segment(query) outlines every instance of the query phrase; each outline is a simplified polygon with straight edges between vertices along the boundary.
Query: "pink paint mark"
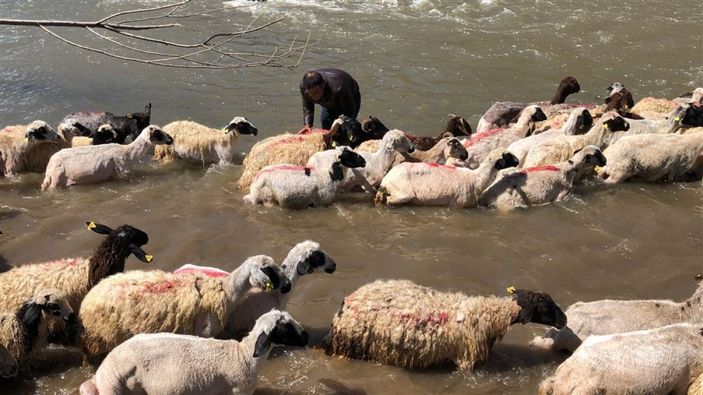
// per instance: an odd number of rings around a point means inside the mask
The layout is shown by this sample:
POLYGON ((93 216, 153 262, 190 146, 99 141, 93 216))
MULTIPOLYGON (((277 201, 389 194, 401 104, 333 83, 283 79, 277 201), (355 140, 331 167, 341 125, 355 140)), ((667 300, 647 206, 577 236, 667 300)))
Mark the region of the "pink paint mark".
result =
POLYGON ((176 288, 180 285, 180 280, 166 280, 166 281, 155 283, 149 283, 144 285, 140 293, 145 293, 155 294, 166 293, 176 288))
POLYGON ((483 139, 484 139, 499 133, 508 129, 495 128, 497 129, 493 129, 473 135, 471 139, 464 140, 463 144, 465 148, 469 148, 470 146, 474 145, 483 139))
POLYGON ((191 264, 187 264, 173 271, 173 273, 178 275, 193 274, 203 274, 209 277, 224 277, 230 274, 228 272, 218 268, 201 266, 191 264))
POLYGON ((50 265, 55 266, 53 265, 68 266, 76 266, 84 261, 81 258, 81 260, 74 258, 63 258, 57 260, 45 262, 44 265, 50 265))
POLYGON ((314 129, 304 128, 299 131, 295 134, 302 135, 322 134, 326 134, 330 133, 330 130, 324 129, 314 129))
POLYGON ((434 168, 444 169, 451 170, 456 170, 456 167, 452 165, 444 165, 437 163, 432 163, 421 162, 417 163, 413 163, 410 165, 423 166, 428 166, 434 168))
POLYGON ((526 168, 522 169, 521 172, 526 173, 542 171, 560 171, 561 169, 555 166, 551 165, 540 165, 542 166, 538 166, 526 168))

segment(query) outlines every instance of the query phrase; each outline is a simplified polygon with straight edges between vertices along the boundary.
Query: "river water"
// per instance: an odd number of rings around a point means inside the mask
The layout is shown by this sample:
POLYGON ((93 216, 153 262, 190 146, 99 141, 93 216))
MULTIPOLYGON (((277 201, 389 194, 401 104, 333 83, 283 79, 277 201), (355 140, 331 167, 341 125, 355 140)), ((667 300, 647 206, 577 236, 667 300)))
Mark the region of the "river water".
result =
MULTIPOLYGON (((170 32, 169 38, 197 41, 216 31, 236 30, 256 17, 263 23, 285 16, 285 21, 240 42, 243 49, 267 52, 275 45, 286 47, 295 35, 312 38, 298 69, 256 68, 224 71, 176 70, 124 62, 71 48, 37 29, 0 27, 0 125, 43 119, 54 125, 65 115, 74 111, 104 110, 123 113, 141 110, 147 102, 153 103, 153 122, 160 124, 188 118, 220 128, 235 116, 244 115, 258 127, 260 134, 239 139, 244 153, 260 138, 301 128, 302 116, 297 85, 305 69, 337 66, 355 75, 362 89, 362 116, 377 115, 389 126, 426 135, 439 133, 449 113, 464 115, 474 127, 482 112, 497 100, 527 101, 549 99, 560 78, 574 74, 583 88, 570 102, 600 102, 610 82, 622 81, 637 99, 647 96, 673 97, 703 84, 703 38, 700 27, 703 4, 698 0, 619 2, 599 0, 474 0, 466 2, 438 0, 270 0, 266 2, 198 2, 196 10, 228 6, 227 13, 198 18, 183 31, 170 32)), ((376 278, 404 278, 443 290, 458 290, 477 295, 502 294, 509 285, 548 292, 564 308, 575 301, 608 298, 686 298, 696 286, 693 276, 703 272, 703 189, 700 183, 665 185, 630 184, 611 188, 585 186, 563 203, 505 214, 483 209, 397 208, 375 207, 370 197, 350 196, 328 208, 293 211, 245 206, 235 185, 241 166, 203 168, 183 164, 157 165, 145 160, 131 181, 76 187, 60 193, 42 194, 39 189, 43 175, 30 174, 0 182, 0 259, 15 264, 90 254, 100 239, 82 224, 89 219, 113 226, 128 223, 147 231, 151 239, 145 249, 157 257, 150 267, 130 257, 127 269, 173 269, 191 261, 232 270, 248 256, 265 253, 281 260, 292 245, 306 239, 317 240, 338 263, 337 273, 301 279, 287 309, 319 340, 345 295, 376 278)), ((539 325, 517 326, 494 350, 488 363, 469 374, 450 370, 416 371, 327 357, 317 349, 275 351, 262 373, 258 393, 353 393, 462 394, 533 393, 540 380, 553 373, 562 356, 537 353, 526 346, 529 338, 544 331, 539 325)), ((0 0, 0 17, 91 20, 125 9, 166 3, 154 1, 100 1, 0 0)), ((68 363, 36 378, 2 386, 1 393, 71 394, 93 371, 68 363)), ((68 36, 79 39, 84 32, 72 32, 68 36)))

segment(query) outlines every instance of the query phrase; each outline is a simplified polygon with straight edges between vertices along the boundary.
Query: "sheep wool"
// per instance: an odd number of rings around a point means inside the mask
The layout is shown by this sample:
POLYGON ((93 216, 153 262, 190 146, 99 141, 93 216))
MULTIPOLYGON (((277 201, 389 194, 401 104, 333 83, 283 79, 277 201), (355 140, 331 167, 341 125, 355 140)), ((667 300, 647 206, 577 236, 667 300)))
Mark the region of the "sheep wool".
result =
POLYGON ((646 119, 659 120, 666 119, 669 114, 678 108, 679 105, 676 101, 663 98, 645 97, 635 104, 630 111, 632 113, 640 116, 646 119))
POLYGON ((46 122, 37 120, 27 125, 11 125, 0 130, 0 176, 13 176, 19 173, 43 173, 46 169, 48 163, 51 156, 62 149, 70 147, 68 143, 57 134, 46 122))

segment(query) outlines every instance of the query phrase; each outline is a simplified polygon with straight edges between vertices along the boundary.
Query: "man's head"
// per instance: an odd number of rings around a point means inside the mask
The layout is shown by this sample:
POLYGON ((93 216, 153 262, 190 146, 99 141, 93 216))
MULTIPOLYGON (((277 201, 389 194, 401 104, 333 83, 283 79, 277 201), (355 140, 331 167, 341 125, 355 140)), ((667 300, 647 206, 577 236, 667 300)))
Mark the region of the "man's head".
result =
POLYGON ((309 96, 312 100, 316 101, 320 99, 324 93, 324 91, 326 84, 321 74, 316 71, 309 71, 304 74, 302 85, 304 89, 305 94, 309 96))

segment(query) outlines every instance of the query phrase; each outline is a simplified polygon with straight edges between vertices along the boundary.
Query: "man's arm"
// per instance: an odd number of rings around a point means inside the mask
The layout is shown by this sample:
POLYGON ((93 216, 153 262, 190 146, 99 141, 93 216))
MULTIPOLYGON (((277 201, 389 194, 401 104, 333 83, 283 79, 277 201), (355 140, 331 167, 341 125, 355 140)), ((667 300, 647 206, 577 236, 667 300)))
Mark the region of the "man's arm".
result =
POLYGON ((312 127, 314 119, 314 104, 310 98, 304 93, 301 87, 301 91, 303 110, 303 121, 305 127, 312 127))

